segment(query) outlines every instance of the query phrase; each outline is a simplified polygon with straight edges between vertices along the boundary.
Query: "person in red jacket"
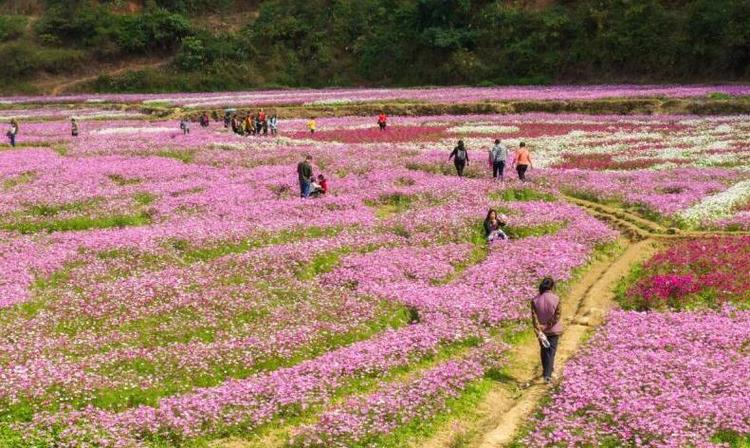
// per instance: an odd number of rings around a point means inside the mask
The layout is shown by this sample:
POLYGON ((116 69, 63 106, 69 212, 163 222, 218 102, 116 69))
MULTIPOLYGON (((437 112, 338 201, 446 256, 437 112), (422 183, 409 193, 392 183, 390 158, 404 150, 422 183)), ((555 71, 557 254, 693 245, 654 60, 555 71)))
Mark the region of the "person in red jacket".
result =
POLYGON ((327 180, 321 173, 317 177, 317 182, 312 182, 312 187, 311 196, 316 197, 321 196, 326 194, 328 190, 328 185, 327 180))
POLYGON ((383 131, 386 129, 387 121, 387 117, 383 111, 379 115, 378 120, 378 124, 381 131, 383 131))

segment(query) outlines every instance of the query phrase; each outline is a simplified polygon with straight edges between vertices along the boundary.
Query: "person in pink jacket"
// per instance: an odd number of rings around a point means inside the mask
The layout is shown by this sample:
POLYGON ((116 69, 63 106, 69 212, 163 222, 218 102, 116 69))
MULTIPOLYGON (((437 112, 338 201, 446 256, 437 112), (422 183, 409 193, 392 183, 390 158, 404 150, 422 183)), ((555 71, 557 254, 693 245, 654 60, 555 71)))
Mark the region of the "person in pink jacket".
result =
POLYGON ((549 384, 552 380, 552 376, 554 369, 554 363, 558 342, 563 330, 562 326, 560 301, 559 297, 552 292, 555 286, 554 280, 549 277, 545 277, 541 282, 539 288, 539 295, 534 298, 531 303, 532 324, 540 342, 540 350, 544 381, 549 384))

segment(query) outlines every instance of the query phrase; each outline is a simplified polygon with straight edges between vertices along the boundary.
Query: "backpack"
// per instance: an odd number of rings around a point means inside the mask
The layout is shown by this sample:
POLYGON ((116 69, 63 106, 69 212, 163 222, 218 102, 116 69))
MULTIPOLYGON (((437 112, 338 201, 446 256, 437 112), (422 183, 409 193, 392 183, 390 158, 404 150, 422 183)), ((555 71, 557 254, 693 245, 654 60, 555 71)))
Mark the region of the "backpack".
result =
POLYGON ((465 162, 466 160, 467 154, 465 149, 458 148, 456 152, 456 160, 461 162, 465 162))
POLYGON ((505 148, 501 147, 496 147, 498 148, 493 149, 493 161, 497 162, 504 161, 505 161, 505 158, 500 159, 501 154, 505 153, 505 148))

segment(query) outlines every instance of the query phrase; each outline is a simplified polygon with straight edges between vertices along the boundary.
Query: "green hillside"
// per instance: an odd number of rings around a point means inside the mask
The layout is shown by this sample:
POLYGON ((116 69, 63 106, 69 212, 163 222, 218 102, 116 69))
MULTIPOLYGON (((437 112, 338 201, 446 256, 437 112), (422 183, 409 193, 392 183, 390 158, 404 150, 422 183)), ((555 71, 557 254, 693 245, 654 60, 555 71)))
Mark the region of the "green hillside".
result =
POLYGON ((503 1, 443 0, 268 0, 264 1, 196 0, 95 1, 87 0, 0 0, 0 77, 2 94, 37 93, 60 93, 68 91, 162 91, 223 90, 281 86, 418 85, 461 84, 475 85, 568 83, 750 81, 750 0, 659 0, 503 1))

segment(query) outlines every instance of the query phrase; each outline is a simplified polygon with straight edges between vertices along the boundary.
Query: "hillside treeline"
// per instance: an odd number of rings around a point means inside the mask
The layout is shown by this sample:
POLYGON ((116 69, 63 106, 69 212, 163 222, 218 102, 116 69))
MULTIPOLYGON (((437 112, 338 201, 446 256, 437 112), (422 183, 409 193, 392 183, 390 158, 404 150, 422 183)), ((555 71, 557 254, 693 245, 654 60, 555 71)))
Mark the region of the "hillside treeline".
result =
POLYGON ((750 80, 750 0, 671 0, 489 1, 467 0, 270 0, 259 2, 238 2, 231 0, 147 0, 136 13, 123 13, 124 2, 115 0, 107 2, 48 0, 41 16, 32 19, 25 16, 0 16, 0 76, 8 82, 23 81, 43 71, 56 73, 74 70, 96 61, 110 61, 136 56, 170 59, 169 68, 131 73, 114 78, 103 76, 90 86, 99 90, 205 90, 281 86, 410 85, 472 84, 476 85, 572 82, 690 82, 750 80))

